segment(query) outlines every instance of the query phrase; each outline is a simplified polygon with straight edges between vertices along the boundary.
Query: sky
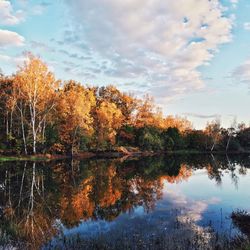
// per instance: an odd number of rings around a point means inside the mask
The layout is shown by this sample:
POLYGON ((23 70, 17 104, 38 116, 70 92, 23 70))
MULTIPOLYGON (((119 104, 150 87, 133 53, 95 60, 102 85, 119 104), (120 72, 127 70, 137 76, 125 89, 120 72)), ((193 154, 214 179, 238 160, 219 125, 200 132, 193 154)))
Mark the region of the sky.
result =
POLYGON ((161 106, 165 115, 177 115, 185 117, 192 121, 195 128, 204 128, 207 122, 216 119, 220 119, 223 126, 229 127, 235 119, 240 122, 250 123, 249 109, 250 105, 250 4, 250 0, 131 0, 20 0, 0 0, 0 68, 3 73, 9 75, 15 72, 26 58, 25 52, 30 51, 44 60, 59 79, 66 80, 73 79, 85 84, 102 86, 112 84, 123 91, 131 92, 140 97, 146 94, 152 95, 157 105, 161 106))

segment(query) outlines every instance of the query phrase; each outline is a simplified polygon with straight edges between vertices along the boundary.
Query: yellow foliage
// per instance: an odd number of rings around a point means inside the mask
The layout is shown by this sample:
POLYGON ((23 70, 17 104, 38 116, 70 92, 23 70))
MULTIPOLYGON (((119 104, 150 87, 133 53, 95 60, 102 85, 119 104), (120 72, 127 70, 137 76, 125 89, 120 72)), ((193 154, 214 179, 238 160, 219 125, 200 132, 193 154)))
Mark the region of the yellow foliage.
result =
POLYGON ((95 106, 95 98, 94 93, 90 90, 85 88, 79 84, 77 84, 71 81, 65 85, 63 90, 60 93, 57 109, 60 123, 59 129, 61 140, 72 145, 74 144, 78 132, 83 131, 85 135, 91 134, 93 131, 92 122, 93 124, 93 119, 91 115, 91 111, 93 106, 95 106))
POLYGON ((185 118, 180 117, 176 116, 175 117, 171 116, 167 116, 163 121, 164 125, 163 124, 164 128, 167 128, 172 127, 178 128, 180 132, 186 132, 184 131, 188 130, 192 129, 192 123, 185 118))
POLYGON ((47 65, 39 59, 31 55, 29 57, 29 61, 24 64, 17 73, 14 80, 14 86, 16 90, 19 94, 19 98, 23 99, 29 103, 32 107, 36 108, 39 112, 43 112, 50 107, 51 103, 55 101, 56 91, 58 89, 60 82, 55 80, 53 73, 49 71, 47 65))
POLYGON ((152 98, 147 95, 146 95, 144 99, 145 100, 140 100, 136 116, 135 125, 138 127, 149 126, 153 126, 153 125, 155 122, 155 117, 154 110, 155 106, 152 98))
POLYGON ((105 101, 103 101, 100 105, 100 106, 96 111, 97 120, 98 124, 98 141, 101 142, 107 140, 114 146, 115 142, 116 130, 120 128, 121 127, 124 120, 124 116, 122 114, 121 109, 117 108, 116 104, 105 101))
MULTIPOLYGON (((31 129, 33 145, 33 153, 36 153, 36 145, 39 133, 41 133, 41 128, 54 107, 57 99, 57 90, 59 86, 60 82, 56 80, 53 73, 49 71, 47 65, 37 58, 30 54, 28 60, 20 69, 17 73, 14 78, 12 96, 10 106, 14 106, 14 103, 20 102, 25 105, 21 106, 28 106, 29 113, 28 120, 28 124, 31 129)), ((19 107, 20 111, 22 109, 19 107)))

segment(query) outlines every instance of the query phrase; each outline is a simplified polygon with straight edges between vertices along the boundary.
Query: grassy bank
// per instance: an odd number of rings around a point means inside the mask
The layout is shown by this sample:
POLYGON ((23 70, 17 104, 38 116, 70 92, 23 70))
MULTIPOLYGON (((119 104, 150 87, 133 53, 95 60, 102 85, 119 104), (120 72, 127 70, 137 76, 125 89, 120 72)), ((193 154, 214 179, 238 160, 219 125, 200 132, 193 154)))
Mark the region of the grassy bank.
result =
POLYGON ((10 156, 0 155, 0 162, 18 161, 47 161, 52 160, 65 159, 69 157, 65 155, 56 155, 40 154, 38 155, 14 155, 10 156))

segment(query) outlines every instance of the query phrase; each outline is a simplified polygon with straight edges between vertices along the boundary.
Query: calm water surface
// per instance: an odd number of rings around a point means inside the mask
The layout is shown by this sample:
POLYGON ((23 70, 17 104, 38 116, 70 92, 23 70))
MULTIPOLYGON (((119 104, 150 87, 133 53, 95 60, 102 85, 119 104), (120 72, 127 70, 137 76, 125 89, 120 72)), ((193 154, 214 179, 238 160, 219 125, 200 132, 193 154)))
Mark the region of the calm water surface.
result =
POLYGON ((139 159, 121 159, 109 160, 95 159, 80 161, 36 162, 12 162, 0 163, 0 245, 5 246, 15 246, 22 249, 26 248, 37 249, 66 248, 64 244, 75 244, 79 242, 88 249, 96 247, 99 242, 103 246, 124 249, 136 245, 142 248, 155 249, 150 243, 158 244, 157 239, 162 244, 164 238, 164 246, 158 248, 175 247, 175 243, 182 249, 187 249, 187 244, 192 244, 192 239, 211 246, 213 241, 219 237, 232 237, 240 232, 233 226, 230 216, 231 212, 236 209, 242 209, 250 211, 250 156, 198 155, 150 157, 139 159))

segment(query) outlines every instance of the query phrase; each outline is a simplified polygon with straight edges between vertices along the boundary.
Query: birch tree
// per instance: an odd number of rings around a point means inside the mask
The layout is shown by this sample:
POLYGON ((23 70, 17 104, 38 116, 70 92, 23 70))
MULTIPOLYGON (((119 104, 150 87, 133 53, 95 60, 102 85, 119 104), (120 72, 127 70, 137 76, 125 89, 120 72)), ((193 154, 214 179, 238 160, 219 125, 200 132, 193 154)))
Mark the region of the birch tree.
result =
POLYGON ((212 139, 212 142, 211 151, 213 151, 216 145, 219 141, 221 136, 221 128, 220 121, 218 120, 214 120, 216 121, 212 121, 212 122, 207 124, 205 131, 212 139))
POLYGON ((45 121, 47 116, 53 109, 55 105, 56 101, 56 91, 59 85, 59 81, 55 80, 54 74, 48 70, 48 66, 38 58, 33 56, 34 55, 29 55, 29 60, 26 62, 24 64, 17 73, 14 80, 14 87, 18 93, 18 99, 28 106, 29 113, 27 121, 30 127, 32 138, 32 143, 33 153, 35 154, 37 151, 36 147, 39 133, 41 132, 42 125, 45 121))

